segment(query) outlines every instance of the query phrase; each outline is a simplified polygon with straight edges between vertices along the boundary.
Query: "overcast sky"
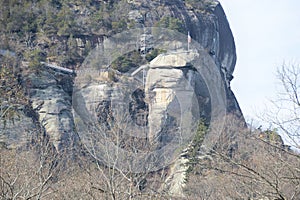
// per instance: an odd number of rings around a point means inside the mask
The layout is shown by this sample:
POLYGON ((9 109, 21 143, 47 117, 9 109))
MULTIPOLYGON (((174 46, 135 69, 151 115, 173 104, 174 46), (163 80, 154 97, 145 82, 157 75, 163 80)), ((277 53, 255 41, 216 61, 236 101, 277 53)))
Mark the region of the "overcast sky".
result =
POLYGON ((300 0, 219 0, 224 8, 228 20, 234 36, 237 50, 237 62, 234 74, 234 78, 231 83, 231 87, 236 96, 244 114, 247 120, 256 118, 256 114, 262 112, 266 104, 276 96, 276 83, 278 84, 276 77, 276 69, 284 63, 300 63, 300 0))

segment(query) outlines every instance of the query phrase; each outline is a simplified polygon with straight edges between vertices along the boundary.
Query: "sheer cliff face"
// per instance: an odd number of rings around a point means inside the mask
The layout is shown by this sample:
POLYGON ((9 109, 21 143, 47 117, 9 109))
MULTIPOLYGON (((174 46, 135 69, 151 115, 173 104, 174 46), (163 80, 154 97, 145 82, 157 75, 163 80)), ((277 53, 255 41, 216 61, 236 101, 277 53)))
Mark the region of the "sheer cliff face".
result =
POLYGON ((186 1, 179 0, 169 1, 164 0, 158 1, 150 1, 137 0, 135 1, 127 1, 134 5, 141 8, 138 13, 145 16, 145 26, 156 26, 158 21, 166 17, 174 17, 184 23, 182 29, 185 34, 190 30, 191 37, 202 45, 215 59, 219 66, 225 67, 229 73, 233 73, 236 61, 236 53, 234 39, 224 12, 222 7, 218 1, 214 0, 204 0, 197 3, 198 6, 191 5, 186 1))
MULTIPOLYGON (((143 0, 130 0, 126 1, 95 1, 94 3, 101 9, 102 4, 114 9, 106 14, 114 16, 106 19, 118 20, 125 23, 121 26, 117 23, 112 22, 113 32, 105 27, 88 32, 83 22, 88 18, 88 8, 83 8, 76 6, 70 6, 70 10, 74 13, 74 20, 82 26, 68 38, 66 34, 59 33, 55 34, 48 38, 56 40, 49 43, 46 39, 36 35, 34 44, 43 50, 51 62, 61 63, 50 55, 50 48, 57 46, 61 46, 57 51, 64 48, 63 55, 78 55, 81 59, 75 59, 76 67, 80 70, 85 70, 85 65, 81 65, 82 59, 86 54, 85 50, 91 47, 109 48, 105 42, 107 37, 128 28, 140 28, 158 26, 183 33, 186 38, 189 31, 192 39, 200 44, 203 51, 212 62, 212 67, 219 73, 225 88, 225 99, 219 100, 227 103, 227 111, 241 113, 237 102, 230 88, 230 82, 235 65, 236 57, 234 40, 227 19, 219 2, 214 0, 192 1, 174 0, 170 1, 164 0, 147 1, 143 0)), ((129 98, 121 92, 123 90, 118 81, 124 79, 121 77, 138 68, 141 63, 136 63, 123 72, 117 65, 122 65, 122 59, 108 72, 92 74, 100 77, 85 78, 84 92, 80 95, 86 99, 95 98, 95 91, 101 91, 96 98, 100 105, 96 105, 98 114, 97 118, 99 122, 105 124, 110 117, 110 101, 119 101, 126 97, 128 101, 131 119, 139 126, 149 126, 150 131, 154 136, 163 129, 164 124, 163 115, 169 107, 176 107, 176 98, 166 98, 172 94, 173 86, 187 88, 184 84, 180 83, 181 79, 188 80, 188 84, 193 86, 193 91, 196 91, 197 106, 201 113, 191 113, 191 119, 196 120, 200 117, 209 119, 212 100, 201 76, 193 69, 189 69, 189 64, 184 65, 179 69, 175 67, 166 70, 163 65, 149 69, 147 76, 153 78, 144 91, 135 91, 134 95, 129 98), (150 93, 152 98, 163 103, 151 104, 145 100, 150 93), (161 86, 161 82, 167 83, 161 86), (148 118, 145 123, 144 117, 148 118)), ((24 74, 24 80, 33 83, 26 86, 31 99, 33 108, 38 115, 37 119, 58 149, 75 140, 76 130, 72 113, 72 84, 82 78, 78 74, 75 78, 61 72, 45 69, 42 73, 24 74)), ((75 102, 82 106, 80 112, 89 112, 85 101, 75 102)), ((180 125, 174 120, 169 121, 173 128, 180 125)), ((70 64, 64 64, 65 67, 70 67, 70 64)), ((135 84, 133 80, 130 84, 135 84)))

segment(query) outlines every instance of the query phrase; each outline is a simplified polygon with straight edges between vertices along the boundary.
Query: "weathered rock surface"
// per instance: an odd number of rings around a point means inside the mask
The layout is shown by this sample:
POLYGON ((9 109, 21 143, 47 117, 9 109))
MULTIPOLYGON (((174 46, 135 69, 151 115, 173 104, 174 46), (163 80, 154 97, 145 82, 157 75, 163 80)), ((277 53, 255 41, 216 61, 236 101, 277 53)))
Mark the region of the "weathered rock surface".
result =
POLYGON ((29 95, 32 105, 33 110, 37 113, 40 124, 44 127, 46 132, 49 136, 50 140, 58 151, 67 146, 77 142, 78 139, 75 130, 74 122, 72 112, 72 78, 68 74, 58 73, 50 69, 43 68, 39 72, 30 74, 25 76, 25 82, 27 82, 29 95))
POLYGON ((154 1, 136 0, 131 3, 137 6, 143 6, 139 11, 141 13, 145 13, 146 18, 145 21, 146 26, 153 26, 157 20, 165 16, 174 17, 184 22, 185 29, 190 32, 192 39, 200 43, 202 47, 208 51, 215 59, 219 66, 224 66, 231 75, 233 73, 236 61, 236 56, 234 40, 227 20, 223 9, 219 2, 215 0, 211 0, 200 2, 205 8, 190 8, 181 0, 168 1, 164 0, 160 1, 154 1), (160 7, 160 10, 155 8, 160 7))
POLYGON ((15 118, 13 122, 8 120, 5 124, 1 119, 0 124, 0 145, 1 147, 1 143, 7 148, 16 148, 23 147, 28 144, 30 144, 31 141, 36 135, 38 133, 36 125, 33 120, 31 116, 26 115, 24 112, 20 112, 18 117, 15 118))
MULTIPOLYGON (((234 41, 226 17, 222 8, 218 1, 212 0, 203 2, 203 8, 193 8, 186 6, 184 2, 180 0, 176 0, 171 3, 168 1, 153 1, 138 0, 134 1, 128 1, 132 9, 128 11, 127 15, 130 20, 135 20, 137 28, 142 27, 141 24, 148 26, 154 26, 159 19, 168 16, 173 17, 181 20, 184 24, 184 28, 190 32, 192 39, 198 42, 210 55, 214 59, 217 66, 222 73, 224 80, 228 88, 230 85, 230 80, 226 80, 232 75, 234 69, 236 58, 234 41)), ((178 58, 171 55, 167 57, 157 57, 152 63, 152 67, 165 65, 160 62, 168 62, 170 66, 175 67, 175 66, 179 67, 188 65, 182 59, 170 61, 170 59, 178 58), (167 59, 162 61, 161 58, 167 59)), ((104 37, 94 36, 90 39, 88 35, 81 39, 75 35, 74 37, 78 39, 77 43, 79 48, 89 41, 92 44, 100 45, 104 37), (94 38, 97 38, 96 43, 94 38)), ((228 99, 228 110, 240 112, 238 105, 230 88, 227 89, 228 99)), ((39 84, 41 89, 45 83, 41 82, 39 84)), ((199 87, 198 90, 202 90, 199 87)))
MULTIPOLYGON (((185 134, 191 132, 200 118, 210 121, 217 112, 212 113, 212 109, 216 109, 226 107, 226 111, 236 113, 242 116, 239 106, 230 88, 230 84, 236 61, 236 56, 234 40, 227 20, 223 10, 218 1, 214 0, 199 1, 199 7, 191 7, 183 0, 157 0, 153 1, 143 0, 132 0, 127 3, 124 15, 128 17, 134 28, 152 27, 158 25, 161 19, 168 17, 181 20, 183 26, 179 31, 185 32, 183 41, 187 41, 187 31, 190 32, 191 37, 201 50, 195 54, 184 52, 187 48, 187 43, 165 39, 165 45, 173 45, 172 50, 182 53, 180 54, 170 53, 162 54, 153 59, 149 66, 146 79, 141 81, 144 77, 139 75, 135 78, 130 77, 130 72, 137 69, 131 69, 126 73, 120 73, 116 70, 108 69, 104 71, 90 71, 83 75, 78 72, 75 78, 75 88, 73 93, 73 85, 74 77, 47 69, 40 70, 36 73, 28 74, 24 76, 32 106, 38 115, 38 121, 44 128, 54 146, 59 150, 78 140, 77 132, 85 133, 86 129, 74 126, 80 124, 74 120, 72 108, 86 124, 97 122, 108 130, 112 129, 111 123, 116 121, 117 117, 130 118, 131 133, 145 134, 148 138, 147 142, 156 143, 155 149, 159 149, 176 137, 176 133, 185 134), (197 67, 204 67, 208 71, 201 74, 197 71, 197 67), (215 88, 224 88, 225 96, 215 88), (138 81, 145 82, 142 86, 138 81)), ((98 46, 99 50, 112 48, 113 41, 107 40, 105 34, 92 36, 82 35, 74 35, 79 54, 84 55, 83 51, 88 44, 93 47, 98 46)), ((168 178, 168 188, 173 195, 182 195, 181 187, 185 177, 185 167, 180 166, 185 161, 179 159, 171 168, 168 178)), ((99 59, 106 60, 108 65, 112 62, 115 55, 98 55, 99 59)), ((127 48, 126 44, 120 43, 114 47, 119 51, 127 48)), ((57 42, 61 43, 68 50, 67 39, 62 37, 57 42)), ((79 70, 85 71, 86 66, 81 66, 79 70)), ((110 1, 117 4, 122 1, 110 1)), ((47 51, 47 45, 42 45, 47 51)), ((121 7, 119 12, 124 12, 121 7)), ((135 46, 136 43, 128 45, 135 46)))
POLYGON ((155 138, 162 134, 169 135, 177 131, 185 134, 192 131, 192 128, 203 113, 202 117, 206 117, 209 118, 209 109, 210 105, 208 91, 205 87, 201 87, 201 93, 195 93, 199 89, 194 87, 201 84, 204 85, 203 80, 198 71, 189 64, 195 57, 194 53, 189 53, 194 55, 192 56, 185 52, 180 53, 176 52, 177 53, 162 54, 153 59, 150 63, 145 85, 146 99, 148 99, 149 107, 149 115, 148 119, 149 123, 149 136, 155 138), (173 130, 167 130, 171 119, 172 121, 173 130), (188 122, 186 125, 183 121, 188 122))

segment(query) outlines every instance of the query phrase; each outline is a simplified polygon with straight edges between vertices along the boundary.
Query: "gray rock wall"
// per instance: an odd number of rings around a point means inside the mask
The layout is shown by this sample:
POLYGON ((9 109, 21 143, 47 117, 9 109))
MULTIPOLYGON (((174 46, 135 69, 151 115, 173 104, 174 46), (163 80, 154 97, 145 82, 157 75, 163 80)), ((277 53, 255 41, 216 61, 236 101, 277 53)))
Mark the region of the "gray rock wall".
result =
POLYGON ((58 151, 69 146, 78 141, 78 138, 75 129, 73 117, 72 112, 72 87, 73 78, 68 74, 59 73, 47 68, 41 68, 38 72, 29 74, 24 76, 24 80, 27 84, 27 90, 29 95, 33 110, 37 113, 39 123, 44 127, 46 132, 50 138, 50 141, 55 147, 58 151))
MULTIPOLYGON (((150 27, 155 26, 164 16, 178 19, 184 24, 181 30, 186 36, 189 31, 193 40, 200 44, 202 55, 200 63, 207 67, 209 72, 217 73, 199 74, 196 69, 191 67, 188 62, 194 59, 181 60, 174 56, 161 55, 153 60, 148 71, 144 90, 126 91, 127 86, 121 85, 124 80, 123 75, 127 76, 129 74, 121 74, 116 71, 112 70, 117 75, 112 79, 108 71, 93 73, 91 77, 74 76, 44 68, 37 71, 39 72, 24 75, 24 79, 33 109, 36 113, 38 122, 43 126, 52 143, 58 151, 78 141, 77 130, 84 134, 85 129, 79 131, 73 116, 73 108, 86 124, 97 122, 103 125, 106 129, 110 129, 109 120, 115 121, 114 114, 114 106, 120 106, 122 116, 131 117, 130 132, 138 132, 142 129, 148 129, 147 134, 150 143, 156 143, 156 148, 159 149, 172 140, 178 132, 184 134, 192 132, 197 120, 203 118, 209 121, 213 117, 211 105, 226 105, 227 111, 237 113, 242 117, 241 111, 233 93, 230 88, 230 84, 236 61, 236 55, 234 39, 224 12, 217 0, 200 1, 201 6, 197 8, 187 6, 182 0, 175 0, 169 1, 163 0, 157 1, 133 0, 127 2, 131 5, 131 9, 127 14, 129 20, 135 20, 136 28, 150 27), (215 91, 209 91, 206 80, 217 80, 213 88, 217 88, 222 85, 225 89, 225 96, 215 91), (73 87, 74 77, 76 81, 84 80, 83 84, 77 84, 75 89, 81 91, 74 98, 73 87)), ((184 184, 186 166, 180 165, 187 161, 179 158, 171 168, 167 178, 168 190, 174 195, 181 195, 184 184)), ((86 46, 104 48, 111 48, 110 43, 105 44, 104 35, 81 36, 77 35, 75 39, 81 56, 86 46)), ((23 122, 27 123, 26 129, 30 129, 35 125, 25 116, 23 122)), ((126 83, 132 86, 136 84, 136 80, 127 78, 126 83)), ((173 44, 183 50, 186 44, 180 43, 173 44)), ((108 55, 102 60, 110 60, 113 55, 108 55)), ((127 48, 121 42, 117 48, 127 48)), ((66 43, 67 38, 62 38, 61 43, 66 43)), ((13 129, 12 124, 5 135, 13 129)), ((7 140, 2 134, 0 140, 7 140)), ((180 55, 186 59, 189 55, 180 55)), ((83 65, 79 70, 85 70, 83 65)), ((18 137, 12 134, 10 138, 18 137)), ((23 126, 19 122, 17 126, 23 126)))
MULTIPOLYGON (((230 84, 236 61, 236 55, 234 39, 224 12, 218 1, 210 0, 199 2, 200 7, 188 7, 183 0, 168 1, 164 0, 157 1, 136 0, 127 2, 131 5, 127 15, 129 20, 135 20, 135 28, 154 27, 163 17, 169 17, 180 20, 183 24, 180 30, 184 35, 183 41, 187 41, 187 32, 189 31, 192 39, 201 46, 201 51, 197 52, 200 56, 192 57, 188 54, 179 56, 173 55, 160 55, 153 60, 147 73, 144 87, 131 91, 138 82, 133 78, 128 78, 128 74, 113 70, 87 74, 89 76, 79 76, 75 77, 71 75, 45 68, 41 68, 37 72, 24 75, 24 79, 33 109, 37 115, 37 120, 44 129, 50 140, 58 151, 68 147, 79 140, 78 132, 85 134, 87 126, 80 126, 73 117, 74 111, 78 114, 83 122, 87 125, 97 122, 106 130, 113 131, 112 123, 116 123, 117 115, 129 123, 123 132, 132 136, 139 133, 142 138, 146 134, 146 143, 154 144, 154 150, 161 149, 167 144, 176 140, 180 141, 182 135, 189 139, 188 134, 194 131, 198 119, 203 118, 209 122, 218 112, 212 113, 212 109, 218 110, 217 106, 226 107, 227 112, 234 112, 242 117, 241 111, 234 95, 230 88, 230 84), (199 67, 206 67, 208 71, 201 74, 195 69, 199 67), (73 93, 74 81, 78 83, 75 88, 78 92, 73 93), (224 86, 225 95, 217 89, 224 86), (197 60, 195 66, 191 66, 189 62, 197 60), (212 80, 211 85, 207 85, 207 80, 212 80), (187 60, 179 59, 183 57, 187 60)), ((177 159, 170 168, 165 187, 160 188, 169 190, 172 195, 181 196, 184 183, 186 167, 181 164, 188 162, 183 158, 177 159)), ((114 41, 106 40, 104 35, 80 36, 74 36, 80 55, 84 55, 84 51, 87 46, 109 49, 113 47, 114 41)), ((173 50, 186 50, 185 42, 178 42, 165 39, 165 46, 174 46, 173 50)), ((119 51, 136 45, 119 43, 115 47, 119 51)), ((25 115, 22 121, 27 123, 26 129, 31 130, 34 125, 25 115)), ((6 136, 13 130, 12 124, 3 137, 2 133, 0 140, 8 140, 6 136)), ((111 62, 114 55, 106 55, 100 59, 111 62)), ((62 38, 57 42, 66 43, 67 38, 62 38)), ((11 134, 11 138, 17 138, 16 134, 11 134)), ((84 65, 78 69, 85 71, 84 65)), ((23 125, 19 122, 18 127, 23 125)))

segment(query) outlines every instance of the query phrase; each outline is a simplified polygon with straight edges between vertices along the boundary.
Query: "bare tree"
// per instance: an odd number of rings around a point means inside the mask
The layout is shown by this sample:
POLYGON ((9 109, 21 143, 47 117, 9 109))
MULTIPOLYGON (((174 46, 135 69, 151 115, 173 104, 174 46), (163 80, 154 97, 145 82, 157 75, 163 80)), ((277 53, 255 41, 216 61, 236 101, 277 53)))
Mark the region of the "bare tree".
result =
MULTIPOLYGON (((288 66, 284 64, 277 72, 278 79, 280 82, 280 91, 276 100, 272 101, 272 108, 265 113, 263 120, 271 124, 269 129, 264 131, 252 127, 246 128, 240 125, 240 120, 233 116, 227 116, 225 125, 220 135, 216 134, 215 138, 216 144, 208 153, 198 157, 198 162, 194 169, 190 174, 186 191, 189 198, 208 199, 224 199, 225 197, 233 199, 300 199, 300 156, 298 152, 300 143, 300 101, 299 97, 300 83, 300 69, 299 65, 292 65, 288 66), (283 142, 288 142, 288 146, 283 142)), ((215 132, 221 130, 210 130, 212 135, 215 132)))
POLYGON ((285 140, 291 147, 295 148, 300 149, 300 95, 300 66, 292 64, 290 65, 283 64, 282 67, 277 70, 277 75, 279 82, 279 88, 278 97, 272 103, 271 109, 267 111, 263 117, 263 119, 271 124, 275 128, 279 131, 285 140))
MULTIPOLYGON (((167 193, 161 190, 167 170, 163 168, 159 170, 155 168, 159 158, 153 156, 149 156, 157 145, 155 144, 150 144, 146 137, 141 136, 148 127, 143 123, 139 122, 142 126, 136 125, 130 114, 118 109, 113 113, 109 110, 101 110, 98 121, 102 123, 87 124, 85 129, 83 141, 86 151, 86 155, 90 156, 93 162, 83 162, 87 164, 84 168, 86 180, 91 186, 92 194, 105 199, 149 199, 154 198, 158 199, 167 196, 167 193), (152 160, 147 160, 148 155, 152 160), (140 156, 145 154, 145 158, 140 156), (102 117, 106 118, 103 121, 102 117)), ((81 159, 86 159, 86 157, 81 157, 81 159)))
POLYGON ((63 167, 60 157, 61 155, 57 153, 50 143, 43 137, 39 134, 32 142, 26 146, 21 148, 9 149, 4 146, 0 149, 1 153, 0 166, 0 195, 2 199, 43 199, 54 192, 53 184, 58 180, 63 167))
POLYGON ((299 199, 300 195, 300 157, 285 147, 279 139, 277 132, 265 131, 266 132, 257 131, 252 131, 242 126, 238 126, 240 120, 231 116, 226 121, 226 125, 220 136, 218 136, 218 141, 215 147, 206 155, 199 157, 199 161, 195 168, 190 174, 188 184, 186 188, 188 196, 192 199, 198 197, 200 199, 224 199, 225 197, 233 199, 261 199, 265 198, 270 199, 299 199))

